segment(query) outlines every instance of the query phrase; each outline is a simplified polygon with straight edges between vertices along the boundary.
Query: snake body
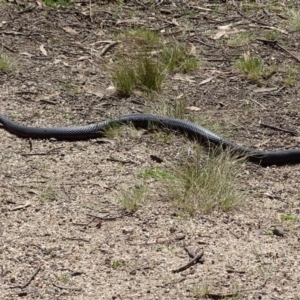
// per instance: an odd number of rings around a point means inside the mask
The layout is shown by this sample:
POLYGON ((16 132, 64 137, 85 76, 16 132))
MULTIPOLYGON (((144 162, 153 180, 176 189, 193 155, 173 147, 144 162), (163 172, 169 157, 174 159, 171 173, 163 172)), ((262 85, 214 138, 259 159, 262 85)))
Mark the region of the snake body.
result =
POLYGON ((14 122, 7 117, 0 114, 0 123, 10 132, 18 136, 32 138, 54 138, 62 140, 75 140, 91 138, 98 136, 114 124, 131 124, 135 127, 140 128, 148 128, 152 125, 161 127, 181 132, 200 142, 232 150, 233 152, 244 156, 252 162, 264 165, 296 163, 300 163, 300 149, 296 149, 269 151, 262 151, 244 147, 231 142, 217 135, 206 128, 186 120, 148 114, 131 114, 100 122, 84 126, 68 127, 29 127, 18 124, 14 122))

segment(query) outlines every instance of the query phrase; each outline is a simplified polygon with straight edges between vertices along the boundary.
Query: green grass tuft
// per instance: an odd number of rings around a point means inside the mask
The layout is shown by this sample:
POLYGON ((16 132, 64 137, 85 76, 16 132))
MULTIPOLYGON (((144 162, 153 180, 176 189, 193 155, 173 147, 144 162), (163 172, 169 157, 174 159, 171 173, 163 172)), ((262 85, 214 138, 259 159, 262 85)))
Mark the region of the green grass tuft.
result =
POLYGON ((211 154, 205 161, 201 163, 200 158, 200 151, 198 150, 194 159, 185 161, 182 165, 174 170, 174 179, 170 179, 168 190, 172 201, 177 208, 188 214, 193 215, 199 212, 208 213, 215 209, 230 210, 243 202, 245 196, 238 192, 236 187, 238 175, 242 169, 243 160, 232 157, 232 154, 227 151, 220 151, 219 155, 215 149, 211 154))
POLYGON ((13 64, 9 57, 8 56, 4 54, 0 54, 0 71, 5 72, 11 71, 13 68, 13 64))
POLYGON ((248 53, 246 53, 240 57, 235 63, 235 64, 237 68, 247 79, 259 82, 260 81, 265 78, 268 78, 269 74, 276 70, 276 67, 270 68, 267 69, 259 58, 253 56, 248 53))
POLYGON ((130 211, 135 211, 145 203, 148 193, 148 191, 144 185, 140 185, 136 184, 130 191, 122 191, 119 196, 118 201, 124 208, 130 211))
POLYGON ((289 28, 296 31, 300 31, 300 10, 298 9, 291 9, 287 10, 287 21, 289 28))
POLYGON ((112 80, 120 96, 130 96, 135 89, 137 89, 147 93, 158 92, 161 90, 164 78, 168 73, 176 71, 185 73, 197 68, 199 64, 195 56, 188 54, 188 50, 185 46, 176 44, 163 38, 153 31, 142 28, 137 29, 131 29, 121 34, 118 38, 124 41, 124 45, 123 56, 119 58, 116 65, 111 72, 112 80))
POLYGON ((44 0, 45 5, 53 8, 66 7, 70 5, 70 1, 68 0, 44 0))

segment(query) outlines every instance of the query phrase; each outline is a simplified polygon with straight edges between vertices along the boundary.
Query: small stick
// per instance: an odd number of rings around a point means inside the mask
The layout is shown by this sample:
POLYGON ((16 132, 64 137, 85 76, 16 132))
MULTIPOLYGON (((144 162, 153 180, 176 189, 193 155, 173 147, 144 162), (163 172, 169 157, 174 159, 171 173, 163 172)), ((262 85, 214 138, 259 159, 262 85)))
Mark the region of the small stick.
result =
POLYGON ((298 135, 298 132, 296 131, 289 130, 274 126, 266 124, 260 122, 260 124, 261 126, 275 130, 281 131, 284 132, 289 133, 295 136, 298 135))
POLYGON ((86 239, 81 238, 71 237, 63 237, 63 240, 70 240, 77 241, 81 241, 89 243, 91 241, 86 239))
POLYGON ((126 214, 114 217, 102 217, 98 216, 88 213, 86 215, 91 217, 105 221, 113 221, 119 218, 120 218, 131 215, 133 213, 126 213, 126 214))
POLYGON ((298 62, 300 62, 300 59, 288 50, 278 43, 276 43, 276 46, 283 50, 289 54, 291 56, 298 62))
POLYGON ((114 46, 118 44, 118 41, 115 41, 108 44, 108 45, 103 48, 100 54, 100 56, 104 56, 108 50, 109 50, 114 46))
POLYGON ((197 255, 186 264, 181 266, 177 269, 176 269, 171 272, 175 273, 183 271, 187 269, 199 261, 202 257, 204 253, 205 252, 201 250, 197 255))
POLYGON ((188 254, 190 258, 194 258, 195 257, 195 253, 187 247, 184 247, 184 249, 188 254))
POLYGON ((40 271, 41 267, 42 266, 38 266, 38 267, 31 277, 22 285, 20 285, 9 287, 12 288, 20 288, 22 289, 28 286, 38 273, 40 271))
POLYGON ((248 20, 252 22, 254 22, 260 25, 267 26, 269 26, 269 24, 265 23, 255 19, 253 19, 250 17, 249 17, 242 12, 234 2, 232 5, 236 10, 239 15, 248 20))
POLYGON ((255 39, 259 41, 260 41, 266 44, 272 45, 273 47, 276 46, 287 53, 292 57, 298 62, 300 62, 300 59, 284 47, 275 40, 270 40, 259 38, 255 39))
POLYGON ((65 289, 77 291, 81 291, 81 288, 71 287, 63 286, 55 283, 51 283, 56 287, 57 287, 61 289, 65 289))

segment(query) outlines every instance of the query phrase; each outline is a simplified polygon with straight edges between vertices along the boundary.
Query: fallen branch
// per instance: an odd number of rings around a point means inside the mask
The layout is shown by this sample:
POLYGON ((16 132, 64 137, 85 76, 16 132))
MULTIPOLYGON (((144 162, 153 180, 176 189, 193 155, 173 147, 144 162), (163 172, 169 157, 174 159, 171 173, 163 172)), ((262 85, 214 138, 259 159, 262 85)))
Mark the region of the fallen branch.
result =
POLYGON ((276 46, 280 49, 284 51, 290 55, 292 57, 298 62, 300 62, 300 58, 299 58, 284 47, 275 40, 270 40, 259 38, 255 39, 257 40, 264 43, 264 44, 268 44, 272 46, 272 47, 276 47, 276 46))
POLYGON ((118 41, 113 41, 115 42, 112 42, 105 46, 102 50, 100 54, 100 56, 104 56, 108 51, 109 50, 113 47, 118 44, 118 41))
POLYGON ((77 291, 81 291, 81 288, 72 287, 64 286, 54 283, 51 283, 56 287, 62 289, 72 290, 77 291))
POLYGON ((16 288, 20 288, 22 289, 28 286, 38 273, 40 271, 41 267, 42 266, 38 266, 38 267, 31 277, 22 285, 19 285, 10 287, 11 289, 16 288))
POLYGON ((263 123, 260 122, 260 126, 267 128, 269 128, 275 130, 280 131, 292 134, 292 135, 297 136, 298 134, 298 132, 297 131, 289 130, 274 126, 263 123))
POLYGON ((172 271, 174 273, 181 272, 187 269, 198 262, 202 257, 204 253, 205 252, 201 250, 198 254, 194 256, 195 257, 188 262, 188 263, 181 266, 179 268, 172 271))

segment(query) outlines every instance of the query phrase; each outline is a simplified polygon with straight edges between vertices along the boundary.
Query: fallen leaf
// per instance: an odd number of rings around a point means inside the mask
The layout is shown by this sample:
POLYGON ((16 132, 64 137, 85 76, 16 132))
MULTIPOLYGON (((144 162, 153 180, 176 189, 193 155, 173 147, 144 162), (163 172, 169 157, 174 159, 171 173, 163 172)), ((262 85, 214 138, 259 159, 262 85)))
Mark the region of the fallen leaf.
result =
POLYGON ((94 95, 100 98, 101 100, 104 96, 104 93, 101 91, 88 90, 84 90, 86 91, 86 93, 94 95))
POLYGON ((137 24, 139 20, 136 18, 132 18, 134 19, 127 19, 121 20, 117 20, 116 24, 118 25, 119 24, 125 24, 123 23, 131 24, 135 23, 137 24))
POLYGON ((260 88, 253 90, 256 94, 257 93, 270 92, 278 90, 277 86, 276 88, 260 88))
POLYGON ((67 27, 63 27, 63 30, 72 35, 76 35, 79 33, 77 31, 68 26, 67 27))
POLYGON ((26 201, 28 202, 25 202, 25 204, 14 207, 10 209, 10 211, 14 211, 22 209, 27 207, 31 205, 32 203, 30 201, 26 201))
POLYGON ((214 77, 209 77, 211 78, 208 78, 200 82, 199 85, 203 85, 211 81, 214 77))
POLYGON ((172 19, 172 24, 177 25, 175 26, 179 26, 179 24, 175 18, 172 19))
POLYGON ((42 44, 39 49, 40 49, 40 51, 44 54, 42 55, 47 56, 48 55, 46 50, 45 49, 43 44, 42 44))
POLYGON ((197 82, 193 79, 194 78, 188 75, 176 74, 174 77, 174 79, 178 80, 185 81, 192 83, 197 82))
POLYGON ((191 44, 190 54, 195 56, 196 54, 196 48, 194 44, 191 44))
POLYGON ((227 24, 229 25, 220 26, 216 27, 220 30, 223 30, 228 31, 226 30, 231 30, 231 24, 227 24))
POLYGON ((194 111, 200 111, 201 109, 201 108, 194 106, 190 106, 186 108, 187 110, 194 111))
POLYGON ((58 92, 53 93, 49 95, 47 95, 37 99, 36 101, 49 100, 52 98, 56 97, 61 94, 59 93, 61 92, 56 91, 58 92))
POLYGON ((222 30, 218 31, 214 36, 211 37, 215 40, 220 39, 222 37, 227 33, 226 30, 222 30))
POLYGON ((90 58, 87 56, 82 56, 77 59, 79 61, 85 60, 90 58))

